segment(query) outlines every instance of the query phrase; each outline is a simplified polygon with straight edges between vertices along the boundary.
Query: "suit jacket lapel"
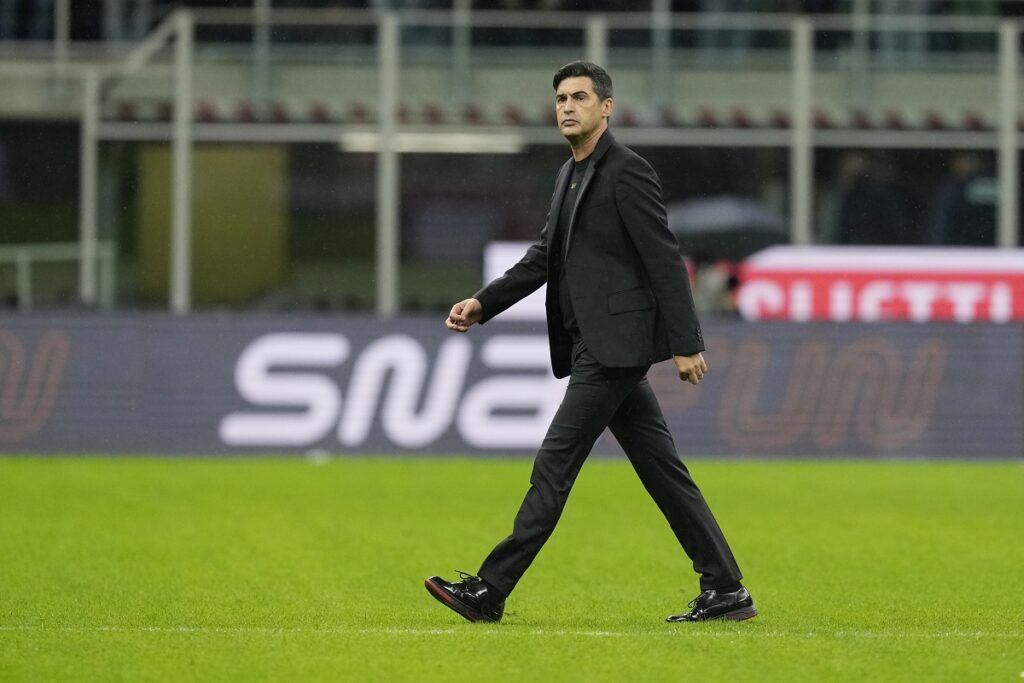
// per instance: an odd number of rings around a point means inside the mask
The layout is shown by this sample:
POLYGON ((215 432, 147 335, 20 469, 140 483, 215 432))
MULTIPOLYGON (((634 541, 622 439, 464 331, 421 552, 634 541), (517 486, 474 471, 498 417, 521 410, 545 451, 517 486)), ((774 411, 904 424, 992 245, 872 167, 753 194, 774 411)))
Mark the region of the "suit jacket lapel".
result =
MULTIPOLYGON (((563 251, 563 263, 566 258, 571 245, 572 231, 576 221, 577 212, 594 175, 596 166, 615 140, 610 130, 605 130, 590 157, 589 162, 575 199, 568 228, 568 234, 565 239, 565 247, 563 251)), ((567 184, 563 183, 562 191, 563 195, 567 184)))
POLYGON ((548 249, 550 254, 552 244, 555 244, 554 240, 561 238, 558 230, 560 213, 563 200, 572 174, 573 162, 570 158, 561 168, 557 177, 554 191, 548 216, 549 229, 548 234, 548 249))

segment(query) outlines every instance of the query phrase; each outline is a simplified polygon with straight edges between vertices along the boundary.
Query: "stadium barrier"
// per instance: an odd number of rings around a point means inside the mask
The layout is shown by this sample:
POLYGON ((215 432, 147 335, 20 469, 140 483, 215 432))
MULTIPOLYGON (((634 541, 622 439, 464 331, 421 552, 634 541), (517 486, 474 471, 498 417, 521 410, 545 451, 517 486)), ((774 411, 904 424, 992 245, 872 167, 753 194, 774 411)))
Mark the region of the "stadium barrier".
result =
MULTIPOLYGON (((530 453, 538 446, 565 384, 551 377, 543 324, 495 321, 462 336, 445 331, 440 318, 407 317, 399 319, 198 315, 185 318, 140 314, 119 316, 29 316, 8 318, 0 326, 0 453, 105 453, 220 454, 287 453, 487 454, 530 453)), ((1014 458, 1024 456, 1021 325, 748 323, 738 321, 709 321, 705 328, 711 374, 699 387, 679 382, 670 363, 657 364, 649 374, 682 454, 709 456, 911 457, 1014 458)), ((597 445, 601 452, 616 450, 607 434, 597 445)))
POLYGON ((770 320, 851 322, 908 321, 919 323, 938 321, 965 323, 979 322, 1002 323, 1024 321, 1024 250, 1016 249, 909 247, 807 247, 775 246, 746 258, 739 270, 740 285, 737 302, 740 315, 749 320, 770 320))

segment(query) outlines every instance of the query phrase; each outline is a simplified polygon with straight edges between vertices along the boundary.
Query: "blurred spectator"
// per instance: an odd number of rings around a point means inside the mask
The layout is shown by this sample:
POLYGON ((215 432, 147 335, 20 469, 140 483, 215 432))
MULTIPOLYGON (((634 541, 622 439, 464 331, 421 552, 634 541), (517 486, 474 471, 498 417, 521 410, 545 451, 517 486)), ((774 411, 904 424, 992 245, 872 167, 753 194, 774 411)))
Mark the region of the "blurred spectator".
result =
POLYGON ((840 159, 835 186, 830 195, 823 200, 820 241, 842 244, 895 245, 916 244, 922 241, 918 221, 918 207, 911 190, 898 181, 891 163, 881 152, 865 153, 861 151, 850 151, 840 159))
MULTIPOLYGON (((550 41, 542 40, 543 33, 531 28, 516 27, 510 28, 489 27, 473 28, 473 43, 478 45, 543 44, 550 41)), ((529 9, 527 0, 477 0, 471 4, 474 10, 483 10, 522 11, 529 9)))
MULTIPOLYGON (((885 63, 895 63, 902 60, 920 64, 924 62, 928 52, 949 52, 974 50, 992 51, 992 34, 967 32, 894 30, 876 33, 880 59, 885 63)), ((996 3, 982 0, 886 0, 879 5, 880 14, 887 15, 918 16, 925 18, 938 15, 960 15, 964 16, 979 15, 992 16, 995 12, 996 3)))
MULTIPOLYGON (((900 57, 906 57, 906 62, 919 63, 924 61, 928 38, 928 34, 923 32, 900 30, 882 30, 877 33, 877 42, 880 61, 890 64, 902 61, 900 57)), ((928 13, 931 5, 937 4, 926 0, 882 0, 879 4, 880 14, 901 16, 908 15, 922 16, 928 13)), ((880 28, 887 28, 883 23, 880 28)))
POLYGON ((834 244, 839 242, 840 222, 840 213, 846 196, 854 185, 866 174, 868 166, 867 155, 860 151, 851 151, 842 155, 836 165, 835 176, 830 188, 822 192, 816 203, 818 207, 817 216, 818 233, 816 242, 826 244, 834 244))
POLYGON ((949 165, 949 175, 942 181, 936 197, 928 239, 932 244, 949 245, 978 245, 991 246, 995 244, 997 195, 997 180, 985 169, 981 156, 973 152, 961 152, 953 155, 949 165))
MULTIPOLYGON (((850 0, 669 0, 672 12, 703 12, 696 30, 679 31, 673 37, 674 44, 683 47, 700 46, 702 60, 712 64, 724 59, 735 63, 748 58, 751 48, 783 48, 787 43, 780 32, 752 30, 743 26, 723 28, 722 19, 736 13, 784 12, 814 14, 852 11, 850 0)), ((101 0, 71 2, 73 40, 139 38, 174 6, 250 8, 254 0, 121 0, 125 16, 114 19, 104 14, 106 3, 101 0)), ((874 38, 882 61, 922 61, 928 50, 991 50, 992 35, 981 33, 878 31, 874 38)), ((879 0, 869 5, 880 14, 913 15, 945 14, 1018 16, 1024 12, 1024 0, 879 0)), ((46 40, 53 36, 54 0, 0 0, 0 39, 23 39, 46 40)), ((652 0, 469 0, 473 10, 497 9, 514 11, 649 12, 652 8, 652 0)), ((450 10, 456 0, 272 0, 273 6, 360 8, 410 10, 450 10)), ((485 44, 557 44, 576 33, 553 30, 515 28, 475 30, 476 41, 485 44)), ((448 38, 446 28, 415 27, 402 35, 407 43, 444 44, 448 38)), ((816 34, 816 45, 824 50, 837 47, 842 32, 821 31, 816 34)), ((220 26, 215 30, 203 28, 202 39, 216 39, 222 32, 228 40, 244 40, 220 26)), ((288 32, 275 30, 275 39, 289 38, 288 32)))
POLYGON ((856 180, 843 199, 839 216, 839 242, 845 244, 900 245, 921 243, 921 237, 916 218, 916 204, 911 190, 899 182, 892 164, 884 152, 878 151, 868 156, 868 165, 864 174, 856 180))
POLYGON ((45 40, 53 37, 52 27, 54 10, 54 0, 0 0, 0 39, 16 39, 45 40))
POLYGON ((13 195, 9 171, 8 156, 5 144, 0 140, 0 202, 5 201, 13 195))
POLYGON ((701 49, 701 61, 707 63, 719 63, 723 58, 733 62, 743 61, 751 47, 753 32, 745 28, 732 28, 724 29, 722 20, 727 13, 753 13, 759 3, 754 0, 702 0, 699 10, 707 14, 700 20, 697 44, 701 49))
POLYGON ((101 28, 102 24, 102 10, 101 3, 95 2, 71 2, 71 40, 99 40, 102 36, 101 28))
POLYGON ((15 39, 21 36, 20 23, 20 4, 19 0, 0 0, 0 39, 15 39))
MULTIPOLYGON (((832 14, 839 11, 838 0, 788 0, 786 10, 793 13, 797 12, 810 15, 821 14, 832 14)), ((827 30, 815 31, 814 43, 816 49, 829 50, 835 50, 839 45, 839 38, 842 32, 827 30)))
MULTIPOLYGON (((425 45, 433 47, 446 45, 449 39, 449 29, 443 26, 435 25, 411 25, 402 30, 402 45, 425 45)), ((441 10, 450 9, 452 5, 451 0, 390 0, 392 7, 411 10, 441 10)))
MULTIPOLYGON (((1024 16, 1024 3, 1017 1, 1009 1, 1004 0, 994 3, 976 3, 979 4, 996 4, 998 7, 998 14, 1007 17, 1019 17, 1024 16)), ((968 0, 963 0, 960 4, 976 4, 968 0)))
POLYGON ((7 39, 14 39, 17 35, 15 24, 17 13, 15 0, 0 0, 0 40, 7 39))
POLYGON ((694 264, 692 283, 695 308, 701 313, 709 313, 722 316, 733 316, 738 315, 736 297, 739 284, 738 272, 739 264, 729 261, 719 261, 715 262, 701 262, 694 264))
MULTIPOLYGON (((579 43, 581 39, 578 31, 574 29, 527 27, 488 27, 474 29, 474 43, 484 45, 547 45, 579 43)), ((530 11, 538 12, 571 10, 576 11, 605 11, 607 3, 605 0, 472 0, 473 9, 525 12, 530 11)))
POLYGON ((829 14, 837 11, 837 0, 799 0, 795 5, 798 5, 797 10, 808 14, 829 14))
MULTIPOLYGON (((1021 15, 1024 11, 1024 4, 1016 0, 1010 2, 991 0, 958 0, 954 1, 950 0, 947 4, 946 13, 958 15, 991 16, 1003 15, 1012 17, 1021 15)), ((990 52, 996 49, 997 35, 991 34, 966 32, 954 34, 956 44, 955 49, 962 51, 971 51, 990 52)))

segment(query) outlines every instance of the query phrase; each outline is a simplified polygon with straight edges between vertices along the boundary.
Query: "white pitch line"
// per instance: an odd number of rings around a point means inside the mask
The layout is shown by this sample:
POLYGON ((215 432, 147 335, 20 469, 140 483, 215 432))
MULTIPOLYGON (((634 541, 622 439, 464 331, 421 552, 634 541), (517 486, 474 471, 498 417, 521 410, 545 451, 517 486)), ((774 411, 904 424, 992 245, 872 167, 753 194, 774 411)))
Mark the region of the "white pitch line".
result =
MULTIPOLYGON (((1024 639, 1024 632, 949 631, 897 633, 881 631, 791 632, 774 631, 762 632, 752 630, 735 632, 706 631, 691 627, 678 627, 672 626, 656 632, 644 632, 571 629, 531 629, 524 632, 531 636, 573 636, 603 638, 644 637, 659 636, 664 637, 737 638, 872 639, 882 638, 903 639, 1024 639)), ((208 626, 142 626, 129 627, 107 626, 51 626, 9 625, 0 627, 0 632, 112 633, 137 633, 282 634, 339 634, 431 636, 438 635, 464 635, 473 631, 466 629, 368 628, 216 627, 208 626)), ((507 636, 524 634, 512 626, 484 627, 475 632, 488 635, 507 636)))

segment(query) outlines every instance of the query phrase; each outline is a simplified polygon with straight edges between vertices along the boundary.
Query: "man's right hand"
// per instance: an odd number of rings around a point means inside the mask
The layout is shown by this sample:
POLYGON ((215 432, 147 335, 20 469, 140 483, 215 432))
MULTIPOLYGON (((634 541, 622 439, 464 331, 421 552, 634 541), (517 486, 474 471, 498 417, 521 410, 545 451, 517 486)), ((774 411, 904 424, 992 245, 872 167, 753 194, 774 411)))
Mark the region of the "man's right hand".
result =
POLYGON ((457 303, 453 306, 445 323, 446 327, 450 330, 462 333, 467 332, 470 326, 479 321, 482 316, 482 307, 479 301, 474 298, 469 298, 457 303))

